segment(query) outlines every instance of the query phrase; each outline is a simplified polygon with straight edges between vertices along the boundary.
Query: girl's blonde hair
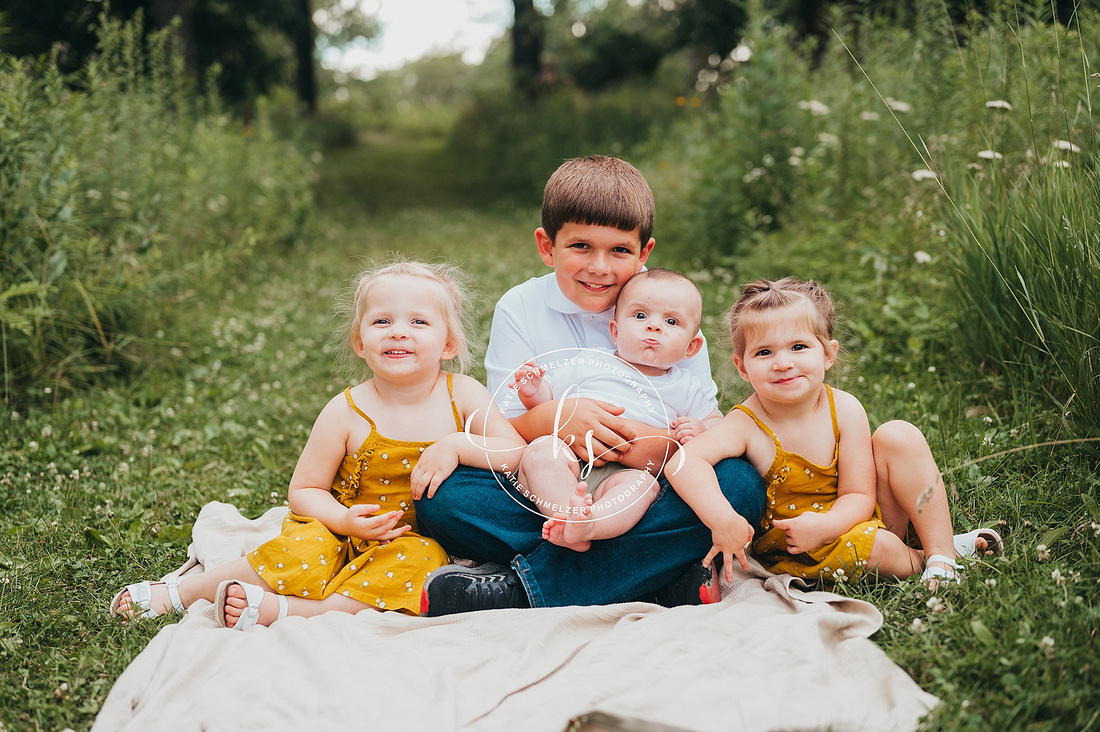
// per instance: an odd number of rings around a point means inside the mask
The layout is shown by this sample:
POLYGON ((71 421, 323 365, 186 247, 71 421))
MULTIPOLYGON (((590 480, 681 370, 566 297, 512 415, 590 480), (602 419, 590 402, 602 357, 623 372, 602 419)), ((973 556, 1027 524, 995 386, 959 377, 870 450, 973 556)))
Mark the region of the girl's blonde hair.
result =
POLYGON ((809 323, 819 341, 826 345, 832 340, 835 321, 835 307, 831 298, 824 288, 813 280, 800 280, 792 278, 784 278, 777 281, 757 280, 746 285, 741 295, 728 312, 727 319, 733 353, 743 357, 747 333, 755 327, 766 313, 800 303, 807 304, 809 323))
POLYGON ((390 276, 403 276, 418 277, 434 283, 438 289, 438 301, 446 319, 449 341, 456 347, 456 355, 447 363, 463 374, 469 365, 470 355, 464 324, 466 314, 464 308, 467 292, 458 268, 448 265, 398 260, 382 264, 362 272, 352 280, 341 311, 343 324, 338 334, 338 359, 343 373, 350 376, 360 371, 369 377, 369 370, 353 350, 352 340, 359 332, 367 304, 368 295, 372 287, 382 278, 390 276))

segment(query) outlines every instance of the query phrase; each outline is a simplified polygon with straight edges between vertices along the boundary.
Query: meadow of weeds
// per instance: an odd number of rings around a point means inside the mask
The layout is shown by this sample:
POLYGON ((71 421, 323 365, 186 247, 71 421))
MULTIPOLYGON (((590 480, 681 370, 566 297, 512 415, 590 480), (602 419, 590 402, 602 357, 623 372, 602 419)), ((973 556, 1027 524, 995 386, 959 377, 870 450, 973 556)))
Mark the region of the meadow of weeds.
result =
MULTIPOLYGON (((721 316, 747 278, 788 275, 822 280, 840 302, 844 356, 834 382, 861 397, 874 423, 906 418, 925 431, 948 484, 956 530, 995 525, 1006 540, 1000 557, 968 563, 962 584, 932 591, 914 581, 838 585, 836 591, 873 602, 886 618, 873 640, 941 703, 926 722, 927 729, 1095 729, 1100 723, 1097 632, 1100 627, 1100 477, 1082 406, 1097 383, 1093 354, 1097 335, 1095 207, 1097 141, 1089 85, 1083 50, 1100 47, 1063 27, 1002 24, 958 44, 934 16, 911 30, 862 28, 859 68, 837 43, 818 70, 798 67, 813 83, 786 83, 750 114, 753 88, 796 64, 778 29, 758 18, 736 62, 718 70, 729 83, 710 104, 685 111, 685 125, 633 156, 658 194, 657 248, 651 263, 686 271, 702 290, 714 365, 727 409, 746 393, 726 361, 721 316), (734 135, 745 119, 759 119, 759 135, 734 135), (982 338, 1004 341, 1000 352, 982 338)), ((159 330, 147 340, 169 358, 134 362, 132 377, 75 389, 31 378, 7 395, 0 422, 0 729, 87 729, 118 674, 173 617, 124 625, 107 617, 108 600, 125 583, 160 576, 182 564, 196 512, 209 500, 231 502, 250 518, 283 501, 294 464, 320 406, 344 385, 331 371, 332 304, 350 278, 369 261, 400 255, 458 263, 477 288, 475 342, 485 343, 493 303, 508 287, 545 270, 532 247, 538 201, 490 208, 464 186, 461 164, 440 143, 410 141, 396 134, 319 159, 315 215, 299 229, 271 229, 229 266, 214 267, 175 297, 140 301, 159 330)), ((249 188, 190 188, 178 158, 162 162, 183 207, 164 216, 196 217, 192 231, 221 230, 208 216, 236 210, 231 227, 249 219, 249 188)), ((112 194, 109 215, 117 233, 146 221, 112 194)), ((81 184, 66 200, 103 204, 107 183, 81 184)), ((276 164, 269 149, 243 143, 257 167, 304 164, 299 156, 276 164)), ((32 318, 31 304, 12 295, 1 315, 10 334, 12 308, 32 318)), ((73 161, 71 179, 104 174, 73 161)))

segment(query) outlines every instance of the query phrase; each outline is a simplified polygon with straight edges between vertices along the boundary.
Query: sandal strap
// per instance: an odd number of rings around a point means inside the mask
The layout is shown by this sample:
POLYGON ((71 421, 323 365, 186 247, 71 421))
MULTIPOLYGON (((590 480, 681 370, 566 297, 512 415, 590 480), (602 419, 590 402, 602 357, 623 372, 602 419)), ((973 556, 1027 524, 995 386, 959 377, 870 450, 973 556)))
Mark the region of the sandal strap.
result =
POLYGON ((177 614, 182 614, 186 611, 179 593, 178 588, 180 581, 180 577, 175 574, 169 574, 164 578, 164 582, 167 588, 170 599, 177 614))
POLYGON ((277 595, 277 598, 279 606, 278 614, 275 622, 285 619, 288 613, 288 601, 286 596, 282 595, 277 595))
POLYGON ((953 569, 958 569, 959 566, 954 559, 941 554, 935 554, 925 558, 925 566, 933 562, 941 562, 953 569))

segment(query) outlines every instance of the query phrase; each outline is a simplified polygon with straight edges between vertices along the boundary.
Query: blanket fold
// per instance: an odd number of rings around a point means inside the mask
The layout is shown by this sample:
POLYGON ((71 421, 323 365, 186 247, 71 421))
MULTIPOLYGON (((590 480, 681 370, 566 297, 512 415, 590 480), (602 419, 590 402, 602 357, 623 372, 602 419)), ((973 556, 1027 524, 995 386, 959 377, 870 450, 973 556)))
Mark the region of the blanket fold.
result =
MULTIPOLYGON (((244 633, 217 628, 211 603, 197 601, 179 623, 165 627, 120 676, 97 717, 93 730, 287 730, 319 728, 445 730, 565 730, 572 718, 596 710, 693 731, 774 729, 911 730, 936 703, 868 639, 882 624, 882 615, 870 604, 825 592, 804 592, 789 575, 771 576, 755 564, 753 574, 740 572, 716 605, 667 609, 639 602, 605 606, 490 611, 440 618, 416 618, 394 613, 327 614, 308 619, 294 617, 244 633)), ((231 560, 277 532, 285 509, 273 509, 254 521, 243 518, 231 505, 214 503, 200 511, 188 555, 209 568, 231 560)))

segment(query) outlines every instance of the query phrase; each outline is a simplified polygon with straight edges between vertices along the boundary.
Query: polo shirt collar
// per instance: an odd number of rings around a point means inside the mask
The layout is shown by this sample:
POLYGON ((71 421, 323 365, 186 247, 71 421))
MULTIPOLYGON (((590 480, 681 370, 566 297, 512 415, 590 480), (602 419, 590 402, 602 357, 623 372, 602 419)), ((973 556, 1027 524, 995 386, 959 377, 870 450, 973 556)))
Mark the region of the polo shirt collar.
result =
MULTIPOLYGON (((571 301, 563 294, 558 285, 553 272, 543 277, 547 305, 553 310, 565 315, 575 315, 588 313, 579 306, 571 301)), ((614 307, 597 314, 605 316, 609 321, 612 316, 614 307)))

